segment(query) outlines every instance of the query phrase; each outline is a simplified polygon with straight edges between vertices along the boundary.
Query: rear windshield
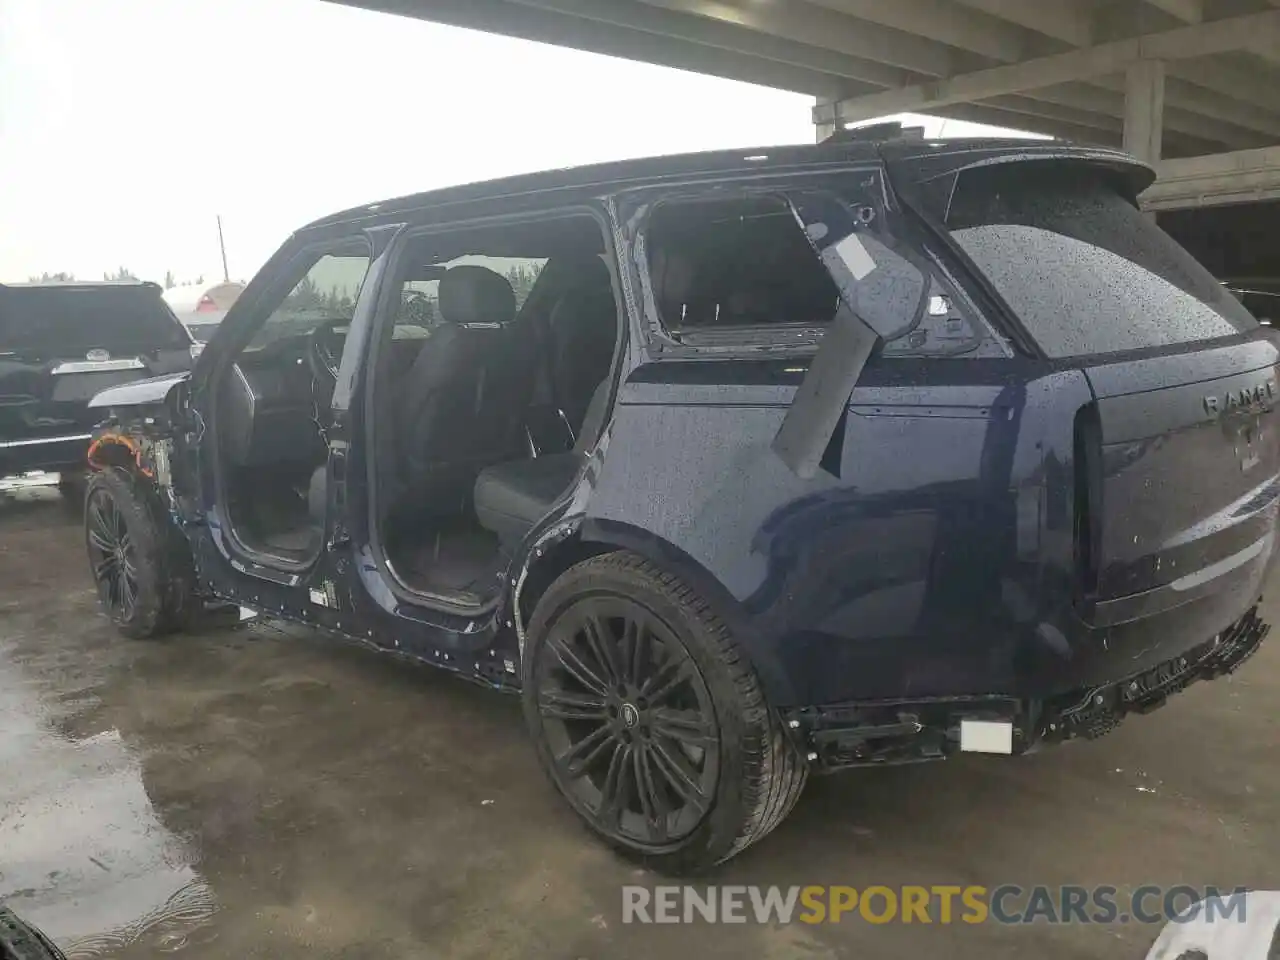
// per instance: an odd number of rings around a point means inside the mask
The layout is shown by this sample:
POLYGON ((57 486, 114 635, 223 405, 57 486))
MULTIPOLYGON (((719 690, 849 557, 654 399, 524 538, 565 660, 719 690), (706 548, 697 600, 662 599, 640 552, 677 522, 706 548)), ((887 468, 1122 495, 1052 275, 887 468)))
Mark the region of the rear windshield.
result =
POLYGON ((1186 343, 1232 335, 1257 326, 1250 314, 1192 256, 1099 176, 1075 166, 1011 164, 967 172, 960 179, 947 223, 953 237, 989 279, 1049 357, 1066 357, 1186 343))
POLYGON ((135 355, 161 349, 185 349, 190 342, 157 291, 143 287, 106 287, 64 288, 32 286, 0 288, 0 353, 29 353, 33 355, 82 358, 89 350, 107 350, 114 358, 126 354, 135 355))

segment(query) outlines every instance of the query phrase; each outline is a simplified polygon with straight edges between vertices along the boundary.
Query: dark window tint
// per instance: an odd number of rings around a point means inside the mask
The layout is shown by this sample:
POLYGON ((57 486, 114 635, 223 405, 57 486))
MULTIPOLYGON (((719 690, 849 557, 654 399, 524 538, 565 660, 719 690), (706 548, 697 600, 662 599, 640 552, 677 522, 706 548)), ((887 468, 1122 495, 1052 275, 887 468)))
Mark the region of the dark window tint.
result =
POLYGON ((665 203, 655 209, 645 238, 654 298, 666 329, 678 336, 714 328, 789 325, 811 327, 827 325, 834 315, 840 295, 814 252, 789 205, 778 199, 762 197, 665 203))
POLYGON ((1073 165, 1011 163, 962 174, 947 222, 953 236, 985 274, 1050 357, 1064 357, 1184 343, 1231 335, 1256 326, 1247 312, 1198 262, 1095 172, 1073 165))
POLYGON ((82 358, 89 350, 106 350, 113 356, 146 353, 160 349, 185 349, 190 343, 176 319, 164 303, 158 290, 144 287, 101 287, 67 288, 31 286, 0 288, 0 352, 30 353, 41 356, 82 358))

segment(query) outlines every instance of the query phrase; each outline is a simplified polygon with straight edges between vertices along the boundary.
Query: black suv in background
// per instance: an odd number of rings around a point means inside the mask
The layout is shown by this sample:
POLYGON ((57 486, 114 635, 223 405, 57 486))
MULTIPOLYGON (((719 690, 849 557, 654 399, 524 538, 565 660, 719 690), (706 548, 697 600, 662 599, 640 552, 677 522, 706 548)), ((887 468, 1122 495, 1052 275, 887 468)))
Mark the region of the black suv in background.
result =
POLYGON ((160 287, 152 282, 121 282, 0 285, 0 477, 37 470, 82 469, 92 428, 100 417, 88 409, 88 400, 104 388, 139 379, 186 370, 191 366, 193 339, 163 300, 160 287))

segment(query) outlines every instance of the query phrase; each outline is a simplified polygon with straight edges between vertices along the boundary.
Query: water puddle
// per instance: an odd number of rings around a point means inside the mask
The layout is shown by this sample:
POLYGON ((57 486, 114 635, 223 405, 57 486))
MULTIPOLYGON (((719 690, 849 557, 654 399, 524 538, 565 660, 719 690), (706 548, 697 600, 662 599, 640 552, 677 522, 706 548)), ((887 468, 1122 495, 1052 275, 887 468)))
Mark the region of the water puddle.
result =
POLYGON ((146 793, 140 761, 114 728, 77 739, 58 733, 58 711, 84 709, 83 699, 70 708, 44 702, 36 682, 15 658, 13 649, 0 638, 0 767, 5 773, 0 780, 0 899, 55 940, 75 960, 102 956, 141 941, 157 950, 174 953, 194 940, 211 938, 216 899, 194 866, 193 849, 163 825, 146 793))

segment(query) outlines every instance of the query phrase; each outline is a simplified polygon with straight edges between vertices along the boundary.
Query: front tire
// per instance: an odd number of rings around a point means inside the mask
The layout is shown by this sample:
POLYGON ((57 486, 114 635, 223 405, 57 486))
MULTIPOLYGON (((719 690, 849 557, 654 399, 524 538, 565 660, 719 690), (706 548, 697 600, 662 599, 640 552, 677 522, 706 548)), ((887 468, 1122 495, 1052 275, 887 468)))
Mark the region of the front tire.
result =
POLYGON ((590 829, 624 854, 666 873, 697 873, 732 857, 770 832, 792 810, 807 778, 808 766, 766 700, 758 678, 724 623, 686 584, 638 555, 622 551, 589 559, 567 570, 541 597, 528 628, 522 664, 524 712, 542 765, 549 778, 590 829))
POLYGON ((85 495, 85 532, 91 572, 105 613, 123 635, 137 639, 157 636, 185 627, 195 603, 189 548, 137 476, 122 467, 107 467, 91 476, 85 495))

